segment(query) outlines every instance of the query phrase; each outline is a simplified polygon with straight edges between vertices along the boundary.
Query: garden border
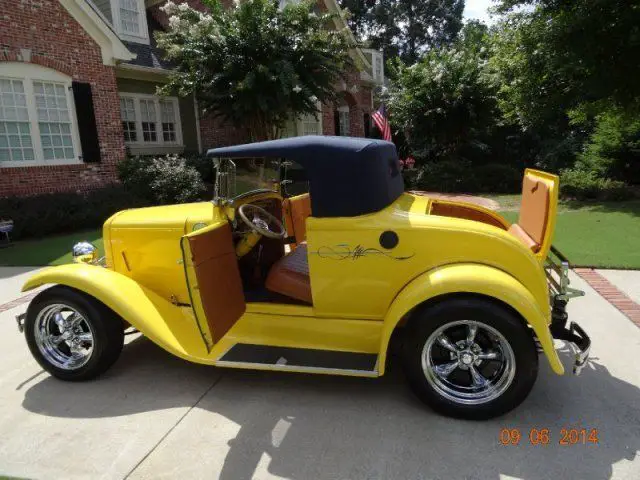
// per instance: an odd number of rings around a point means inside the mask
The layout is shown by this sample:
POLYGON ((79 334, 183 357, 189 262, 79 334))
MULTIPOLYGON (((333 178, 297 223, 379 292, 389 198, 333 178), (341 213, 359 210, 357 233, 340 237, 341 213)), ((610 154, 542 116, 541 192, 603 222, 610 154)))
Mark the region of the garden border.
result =
POLYGON ((623 292, 592 268, 575 268, 574 272, 580 276, 584 280, 599 294, 606 300, 631 320, 634 324, 640 328, 640 305, 623 292))

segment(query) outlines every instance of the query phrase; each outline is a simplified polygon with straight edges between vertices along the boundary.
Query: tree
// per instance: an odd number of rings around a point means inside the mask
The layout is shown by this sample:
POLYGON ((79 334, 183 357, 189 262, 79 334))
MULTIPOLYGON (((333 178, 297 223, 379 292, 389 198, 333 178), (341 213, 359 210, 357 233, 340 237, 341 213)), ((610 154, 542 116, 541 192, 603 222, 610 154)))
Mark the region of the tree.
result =
POLYGON ((596 116, 594 129, 583 151, 579 156, 575 168, 584 171, 594 172, 598 177, 623 181, 630 184, 640 184, 640 116, 636 115, 616 106, 611 106, 596 116))
POLYGON ((383 50, 386 58, 400 57, 408 64, 414 64, 426 50, 450 44, 455 39, 463 24, 462 19, 464 0, 339 0, 340 6, 349 10, 352 14, 348 21, 358 40, 364 41, 374 48, 383 50))
POLYGON ((640 96, 640 64, 637 60, 640 56, 640 9, 637 2, 605 0, 501 0, 499 11, 508 12, 515 7, 530 4, 534 8, 526 13, 509 14, 502 26, 502 36, 509 45, 500 57, 506 62, 513 62, 512 74, 511 85, 513 81, 520 82, 514 93, 522 98, 513 98, 513 107, 528 121, 537 121, 528 115, 537 109, 553 116, 558 110, 565 112, 577 108, 585 109, 589 104, 594 104, 593 114, 601 110, 597 102, 613 102, 620 106, 637 109, 640 96))
POLYGON ((169 18, 169 31, 156 34, 158 45, 174 65, 168 83, 160 89, 161 93, 196 94, 200 107, 240 128, 246 128, 252 140, 278 138, 287 121, 305 114, 317 114, 317 102, 329 102, 336 96, 334 85, 349 63, 349 46, 345 34, 325 27, 333 16, 313 13, 310 1, 278 9, 278 3, 271 0, 245 0, 232 9, 224 9, 218 0, 203 0, 211 13, 202 13, 183 3, 176 6, 171 0, 163 7, 169 18))
POLYGON ((486 27, 474 22, 464 30, 460 40, 452 46, 428 51, 418 63, 408 66, 401 62, 396 62, 396 79, 389 88, 388 101, 393 126, 405 133, 411 150, 421 161, 434 162, 445 160, 476 159, 483 156, 489 147, 486 142, 497 122, 499 113, 495 97, 495 89, 485 71, 486 58, 489 54, 486 27))
POLYGON ((592 143, 598 139, 590 138, 598 125, 610 125, 613 118, 637 118, 640 113, 640 86, 636 80, 640 75, 640 65, 636 60, 640 55, 640 10, 635 2, 621 2, 609 0, 501 0, 497 10, 506 15, 496 27, 491 62, 495 76, 495 81, 500 87, 498 93, 499 102, 507 122, 520 125, 524 132, 540 138, 538 159, 540 166, 557 170, 571 166, 587 140, 592 143), (513 9, 528 4, 529 9, 517 11, 513 9))
POLYGON ((339 6, 344 10, 348 11, 347 22, 349 26, 358 40, 363 40, 367 36, 369 28, 369 16, 372 8, 375 4, 377 0, 338 0, 339 6))

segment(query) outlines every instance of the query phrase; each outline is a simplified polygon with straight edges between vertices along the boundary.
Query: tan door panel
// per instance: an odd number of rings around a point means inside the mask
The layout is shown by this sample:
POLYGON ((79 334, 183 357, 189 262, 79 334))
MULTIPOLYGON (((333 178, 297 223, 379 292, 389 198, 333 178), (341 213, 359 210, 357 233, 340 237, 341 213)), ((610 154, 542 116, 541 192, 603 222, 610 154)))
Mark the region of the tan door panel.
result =
POLYGON ((183 247, 187 269, 187 277, 194 310, 205 342, 209 349, 226 334, 245 311, 246 307, 240 274, 233 244, 231 228, 227 222, 217 227, 200 232, 195 232, 183 238, 183 247))

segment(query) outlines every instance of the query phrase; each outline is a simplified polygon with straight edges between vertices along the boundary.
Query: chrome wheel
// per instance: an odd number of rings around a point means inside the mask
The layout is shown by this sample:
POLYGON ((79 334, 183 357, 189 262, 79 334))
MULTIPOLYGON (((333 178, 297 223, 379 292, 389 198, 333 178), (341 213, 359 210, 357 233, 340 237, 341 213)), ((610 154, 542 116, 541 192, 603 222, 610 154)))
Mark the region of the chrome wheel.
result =
POLYGON ((466 405, 477 405, 487 403, 501 396, 511 385, 516 373, 515 357, 511 346, 500 332, 487 324, 469 320, 462 320, 445 324, 433 332, 423 346, 421 359, 423 372, 429 384, 442 396, 456 403, 466 405))
POLYGON ((38 313, 35 322, 34 337, 36 345, 44 357, 51 365, 64 370, 76 370, 84 366, 92 356, 94 349, 94 333, 88 321, 74 308, 65 304, 58 303, 48 305, 38 313))

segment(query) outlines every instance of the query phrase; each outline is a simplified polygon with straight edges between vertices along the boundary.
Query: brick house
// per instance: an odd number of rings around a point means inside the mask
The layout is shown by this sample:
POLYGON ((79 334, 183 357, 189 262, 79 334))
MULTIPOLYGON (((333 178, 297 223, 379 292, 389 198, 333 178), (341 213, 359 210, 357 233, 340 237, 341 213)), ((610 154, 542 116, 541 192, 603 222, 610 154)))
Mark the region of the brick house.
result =
MULTIPOLYGON (((86 190, 117 181, 116 164, 128 154, 202 153, 208 148, 246 141, 245 133, 201 114, 196 98, 159 97, 155 95, 156 87, 166 81, 169 69, 155 45, 153 33, 168 22, 160 8, 166 0, 0 0, 0 197, 30 195, 49 192, 86 190)), ((335 104, 319 105, 321 115, 291 120, 286 135, 316 134, 364 136, 368 134, 373 89, 383 82, 383 58, 377 51, 354 49, 350 52, 355 66, 336 87, 341 100, 335 104)), ((318 0, 318 8, 336 12, 339 7, 334 0, 318 0)), ((205 8, 199 0, 187 0, 195 8, 205 8)), ((345 28, 341 20, 336 19, 336 28, 345 28)), ((232 0, 223 1, 231 9, 232 0)), ((281 0, 282 4, 297 0, 281 0)))

